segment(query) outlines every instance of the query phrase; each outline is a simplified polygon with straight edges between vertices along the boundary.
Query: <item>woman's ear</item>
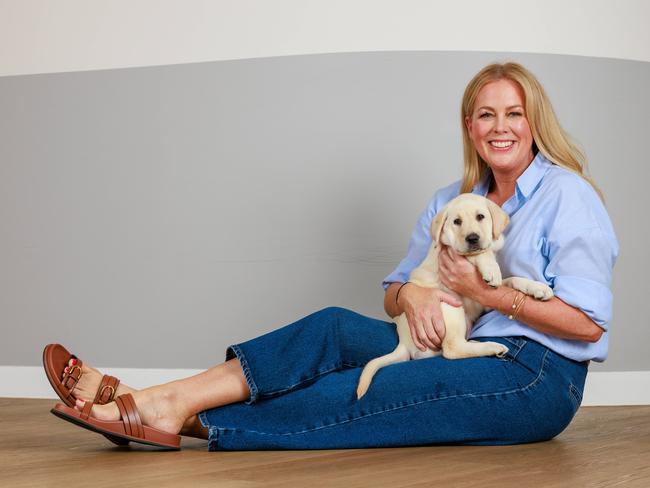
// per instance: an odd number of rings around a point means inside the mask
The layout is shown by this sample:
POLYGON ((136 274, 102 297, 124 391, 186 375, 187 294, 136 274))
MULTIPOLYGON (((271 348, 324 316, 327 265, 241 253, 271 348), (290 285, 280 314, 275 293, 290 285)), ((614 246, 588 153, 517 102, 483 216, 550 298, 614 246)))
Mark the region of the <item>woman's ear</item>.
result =
POLYGON ((445 222, 447 218, 447 207, 445 206, 442 210, 437 213, 433 219, 431 225, 431 231, 432 239, 436 244, 440 244, 440 240, 443 227, 445 222))
POLYGON ((509 217, 507 213, 499 206, 487 198, 488 209, 491 215, 492 223, 493 240, 498 239, 503 231, 509 223, 509 217))
POLYGON ((464 120, 464 122, 468 132, 471 132, 471 116, 466 116, 464 120))

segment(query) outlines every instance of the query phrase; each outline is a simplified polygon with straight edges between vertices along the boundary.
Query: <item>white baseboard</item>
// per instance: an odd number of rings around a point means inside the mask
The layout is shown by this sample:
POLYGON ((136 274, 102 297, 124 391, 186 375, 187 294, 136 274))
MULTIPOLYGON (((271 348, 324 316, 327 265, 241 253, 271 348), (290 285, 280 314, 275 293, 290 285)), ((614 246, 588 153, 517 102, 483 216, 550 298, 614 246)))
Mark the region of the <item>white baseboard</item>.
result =
MULTIPOLYGON (((589 372, 587 380, 582 406, 589 406, 650 405, 650 371, 626 371, 622 372, 589 372)), ((57 398, 40 366, 0 366, 0 397, 23 398, 57 398)), ((188 369, 155 369, 133 368, 101 368, 102 372, 118 377, 126 384, 138 389, 186 377, 197 373, 202 370, 188 369)))
POLYGON ((584 406, 607 406, 630 405, 650 405, 650 371, 623 371, 619 372, 588 372, 582 404, 584 406))

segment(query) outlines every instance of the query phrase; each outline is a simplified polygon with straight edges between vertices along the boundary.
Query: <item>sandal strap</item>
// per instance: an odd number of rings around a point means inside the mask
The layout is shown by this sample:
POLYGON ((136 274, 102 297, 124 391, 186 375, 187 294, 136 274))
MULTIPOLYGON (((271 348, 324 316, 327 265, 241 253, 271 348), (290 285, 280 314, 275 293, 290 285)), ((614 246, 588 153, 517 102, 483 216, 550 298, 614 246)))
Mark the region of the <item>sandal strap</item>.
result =
POLYGON ((86 401, 81 411, 80 417, 84 420, 88 420, 94 402, 86 401))
MULTIPOLYGON (((77 364, 71 367, 68 372, 63 375, 62 382, 63 386, 68 390, 67 398, 72 396, 72 392, 76 386, 82 375, 82 369, 81 371, 82 361, 77 358, 77 364)), ((71 357, 76 359, 75 355, 71 357)))
POLYGON ((133 398, 130 393, 126 393, 119 396, 115 400, 117 405, 124 425, 125 433, 128 435, 133 437, 144 438, 144 430, 142 422, 133 398))
POLYGON ((103 375, 102 379, 95 395, 94 402, 102 405, 113 401, 118 386, 120 382, 120 380, 113 376, 107 375, 103 375))

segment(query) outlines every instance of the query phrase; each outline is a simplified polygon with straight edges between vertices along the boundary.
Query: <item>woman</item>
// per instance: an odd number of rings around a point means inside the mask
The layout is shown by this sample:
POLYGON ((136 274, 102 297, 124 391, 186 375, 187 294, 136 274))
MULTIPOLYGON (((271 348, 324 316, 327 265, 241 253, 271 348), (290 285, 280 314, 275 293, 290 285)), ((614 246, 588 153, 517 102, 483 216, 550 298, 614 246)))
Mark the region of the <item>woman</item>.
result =
MULTIPOLYGON (((449 249, 441 252, 440 269, 444 285, 493 309, 477 320, 470 338, 500 342, 510 348, 505 358, 487 357, 451 361, 440 357, 400 363, 380 371, 366 395, 357 402, 355 392, 361 367, 369 360, 392 351, 398 342, 393 323, 369 318, 344 309, 328 308, 251 341, 228 347, 226 362, 196 376, 139 391, 118 385, 116 395, 130 392, 144 424, 164 432, 208 437, 210 450, 341 448, 457 443, 474 444, 511 444, 551 439, 570 423, 580 403, 589 361, 606 359, 612 299, 610 284, 618 247, 611 223, 594 184, 583 173, 582 157, 558 123, 543 88, 531 73, 516 63, 488 65, 472 79, 465 90, 461 112, 464 146, 464 179, 438 191, 420 217, 411 238, 407 256, 384 281, 386 313, 392 318, 406 311, 414 342, 422 349, 439 349, 445 332, 439 301, 460 305, 452 296, 406 282, 410 272, 424 257, 431 242, 429 224, 437 211, 460 192, 480 193, 501 206, 511 216, 499 262, 504 276, 522 276, 549 284, 556 296, 548 302, 535 301, 508 287, 489 288, 469 262, 449 249)), ((90 407, 102 377, 97 370, 76 364, 73 357, 63 373, 78 408, 95 419, 118 420, 125 410, 114 402, 90 407)))

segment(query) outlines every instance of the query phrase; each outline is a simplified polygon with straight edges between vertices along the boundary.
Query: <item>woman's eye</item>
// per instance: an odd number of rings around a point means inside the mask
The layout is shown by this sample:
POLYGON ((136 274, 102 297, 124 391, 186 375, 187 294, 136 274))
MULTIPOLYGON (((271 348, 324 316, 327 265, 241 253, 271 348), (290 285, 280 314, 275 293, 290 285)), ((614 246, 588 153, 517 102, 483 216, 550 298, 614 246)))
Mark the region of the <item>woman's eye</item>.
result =
POLYGON ((513 116, 521 116, 524 115, 520 112, 512 112, 508 115, 513 116))
POLYGON ((462 224, 462 220, 460 218, 456 218, 453 222, 454 224, 459 226, 460 225, 462 224))
POLYGON ((479 221, 481 221, 486 217, 482 214, 478 214, 476 218, 478 222, 479 221))
POLYGON ((479 115, 479 118, 487 118, 492 116, 492 114, 490 113, 483 113, 479 115))

